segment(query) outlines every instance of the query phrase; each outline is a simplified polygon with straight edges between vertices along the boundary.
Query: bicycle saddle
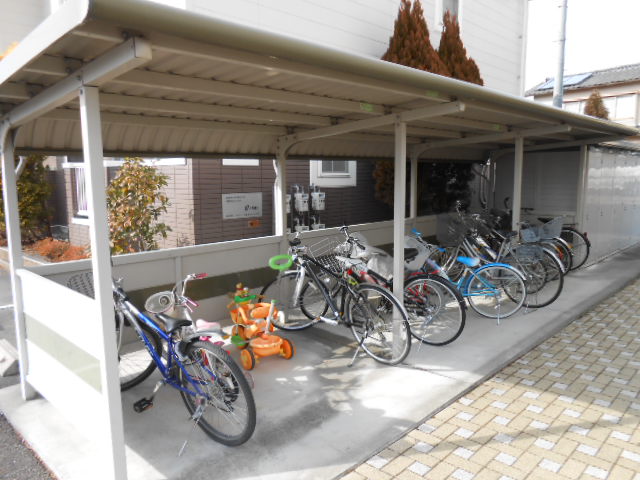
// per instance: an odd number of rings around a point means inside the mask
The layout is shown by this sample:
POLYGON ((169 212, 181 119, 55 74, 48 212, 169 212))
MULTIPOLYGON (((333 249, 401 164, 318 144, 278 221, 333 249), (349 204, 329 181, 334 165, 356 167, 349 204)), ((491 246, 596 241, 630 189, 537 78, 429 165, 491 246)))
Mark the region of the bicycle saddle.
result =
POLYGON ((180 328, 184 326, 188 326, 192 325, 191 320, 183 319, 172 317, 163 313, 160 313, 155 316, 162 321, 165 325, 165 329, 169 334, 180 328))
POLYGON ((510 238, 514 237, 518 235, 518 232, 514 231, 510 231, 508 232, 503 232, 502 235, 506 238, 510 238))
POLYGON ((292 246, 297 246, 301 244, 301 242, 300 238, 297 238, 297 237, 289 241, 289 245, 292 246))
POLYGON ((404 251, 404 255, 405 261, 410 261, 414 259, 418 254, 419 253, 418 249, 414 248, 405 248, 404 251))
POLYGON ((537 217, 540 222, 546 223, 552 220, 554 218, 550 217, 537 217))

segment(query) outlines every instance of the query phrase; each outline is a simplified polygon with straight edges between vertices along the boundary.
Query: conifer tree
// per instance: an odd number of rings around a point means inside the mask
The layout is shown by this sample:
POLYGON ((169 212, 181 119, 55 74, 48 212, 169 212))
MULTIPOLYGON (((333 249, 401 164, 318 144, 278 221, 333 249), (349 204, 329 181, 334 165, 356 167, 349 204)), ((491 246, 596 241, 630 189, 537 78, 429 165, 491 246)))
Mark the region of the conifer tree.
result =
POLYGON ((410 0, 401 0, 398 16, 395 22, 393 34, 390 38, 388 49, 382 57, 383 60, 442 75, 450 76, 448 70, 431 44, 429 37, 429 33, 421 5, 419 0, 414 0, 413 6, 410 0))
POLYGON ((588 98, 584 110, 584 114, 586 115, 609 120, 609 112, 604 103, 598 91, 596 89, 588 98))
POLYGON ((467 53, 460 36, 460 27, 456 15, 453 15, 447 10, 444 15, 443 24, 443 29, 438 50, 440 58, 449 71, 451 77, 473 83, 483 85, 483 81, 480 75, 479 69, 474 60, 467 56, 467 53))

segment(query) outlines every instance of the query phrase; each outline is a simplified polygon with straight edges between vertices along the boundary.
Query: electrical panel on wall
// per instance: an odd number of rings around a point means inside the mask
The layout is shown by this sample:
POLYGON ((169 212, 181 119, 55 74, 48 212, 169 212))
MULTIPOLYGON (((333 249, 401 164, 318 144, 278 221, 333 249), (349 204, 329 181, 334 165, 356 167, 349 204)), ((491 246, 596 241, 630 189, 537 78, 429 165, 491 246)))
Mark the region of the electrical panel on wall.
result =
POLYGON ((286 233, 295 232, 303 232, 311 230, 325 229, 325 225, 320 218, 320 213, 326 209, 326 194, 313 185, 309 187, 308 194, 305 190, 305 187, 297 184, 291 186, 291 194, 286 194, 287 213, 289 217, 289 227, 286 233))

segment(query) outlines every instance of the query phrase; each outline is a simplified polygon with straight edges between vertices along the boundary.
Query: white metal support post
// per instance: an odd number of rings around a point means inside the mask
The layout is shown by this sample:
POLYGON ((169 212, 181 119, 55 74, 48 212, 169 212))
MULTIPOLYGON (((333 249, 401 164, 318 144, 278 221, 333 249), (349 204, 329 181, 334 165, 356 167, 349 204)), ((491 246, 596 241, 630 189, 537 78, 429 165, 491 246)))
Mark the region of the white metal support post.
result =
POLYGON ((406 123, 398 121, 395 125, 394 193, 393 254, 394 254, 393 283, 393 293, 399 299, 403 299, 404 267, 404 246, 405 224, 406 188, 406 123))
POLYGON ((22 292, 20 280, 15 271, 23 267, 23 262, 17 191, 17 181, 14 150, 14 139, 8 123, 0 125, 0 145, 2 149, 2 181, 4 206, 10 265, 10 275, 12 288, 14 312, 14 319, 16 330, 16 339, 19 357, 21 394, 24 400, 32 398, 35 394, 34 389, 27 383, 26 378, 28 367, 25 320, 23 311, 22 292))
POLYGON ((276 170, 276 177, 274 189, 274 197, 275 225, 274 234, 281 237, 281 245, 280 249, 281 253, 286 251, 288 247, 286 232, 287 225, 286 202, 286 182, 287 148, 282 138, 279 138, 275 164, 276 170))
POLYGON ((588 179, 588 174, 589 164, 588 157, 589 145, 582 145, 579 151, 579 169, 577 191, 577 197, 576 216, 574 220, 577 229, 582 230, 584 223, 585 202, 588 179))
POLYGON ((107 218, 105 176, 103 164, 103 150, 98 87, 85 86, 80 89, 80 110, 85 173, 89 212, 93 276, 95 291, 95 302, 96 312, 102 320, 101 332, 103 341, 100 362, 103 408, 108 418, 104 418, 103 447, 103 465, 99 467, 102 477, 116 480, 123 480, 127 478, 121 399, 120 392, 115 329, 113 325, 113 313, 112 278, 110 258, 109 233, 107 218))
POLYGON ((517 136, 515 139, 514 166, 513 200, 512 201, 512 230, 517 231, 520 219, 522 184, 523 161, 524 151, 524 140, 522 136, 517 136))
POLYGON ((417 214, 418 188, 418 156, 415 152, 411 154, 410 165, 411 169, 410 172, 410 218, 412 222, 412 225, 415 229, 416 225, 417 214))
MULTIPOLYGON (((395 122, 395 129, 394 182, 394 211, 393 234, 393 253, 394 257, 393 274, 393 293, 402 303, 404 286, 404 251, 406 188, 406 169, 407 149, 406 144, 407 130, 405 122, 395 122)), ((393 317, 393 344, 394 356, 399 345, 398 340, 401 330, 401 318, 393 317)))

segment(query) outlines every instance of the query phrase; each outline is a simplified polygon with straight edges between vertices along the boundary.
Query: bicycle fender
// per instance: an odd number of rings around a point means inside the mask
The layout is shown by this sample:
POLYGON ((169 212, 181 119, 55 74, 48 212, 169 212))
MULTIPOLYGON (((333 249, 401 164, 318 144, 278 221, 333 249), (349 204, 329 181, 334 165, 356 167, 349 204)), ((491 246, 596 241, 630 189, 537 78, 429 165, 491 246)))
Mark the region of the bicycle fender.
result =
POLYGON ((525 275, 516 268, 511 265, 503 263, 492 263, 484 265, 481 267, 474 271, 479 272, 488 267, 495 266, 503 267, 509 270, 514 271, 523 281, 527 281, 525 275))
POLYGON ((544 247, 541 247, 543 251, 548 253, 556 264, 559 266, 560 270, 563 274, 567 273, 564 265, 555 252, 548 248, 544 247))

